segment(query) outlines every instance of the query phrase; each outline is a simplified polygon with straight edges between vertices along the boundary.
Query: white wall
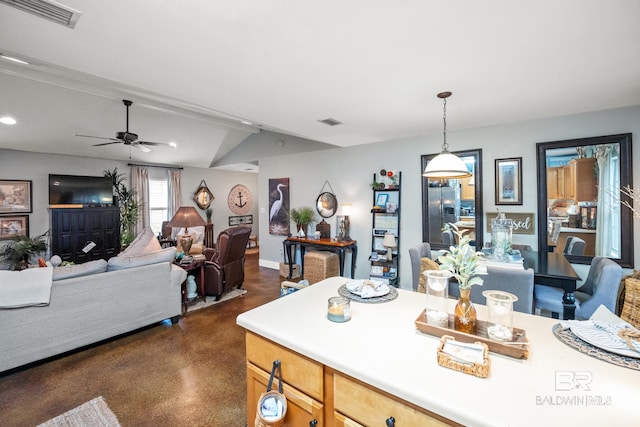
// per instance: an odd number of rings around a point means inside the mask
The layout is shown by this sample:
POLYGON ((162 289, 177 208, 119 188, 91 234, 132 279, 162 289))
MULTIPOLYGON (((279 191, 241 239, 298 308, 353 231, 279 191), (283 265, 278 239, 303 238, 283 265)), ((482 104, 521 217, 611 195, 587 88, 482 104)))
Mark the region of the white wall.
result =
MULTIPOLYGON (((350 203, 354 206, 351 218, 351 237, 358 241, 356 278, 367 278, 369 267, 368 257, 371 245, 371 219, 372 193, 369 186, 374 172, 383 168, 402 171, 401 244, 400 284, 404 288, 411 289, 411 274, 408 252, 409 247, 422 241, 421 216, 421 155, 439 153, 442 145, 442 134, 434 134, 382 143, 262 159, 260 163, 259 191, 260 195, 260 265, 276 268, 278 262, 282 261, 282 236, 268 235, 268 179, 273 178, 290 178, 290 195, 291 207, 314 206, 324 182, 328 179, 335 192, 339 203, 350 203)), ((496 211, 494 200, 494 160, 498 158, 523 157, 523 206, 499 206, 503 212, 537 212, 536 143, 585 137, 630 133, 636 138, 640 131, 640 106, 634 107, 493 127, 447 133, 451 151, 482 148, 483 168, 482 178, 484 211, 496 211)), ((517 241, 537 247, 537 236, 517 235, 517 241)), ((640 243, 634 243, 636 264, 640 257, 640 243)), ((332 235, 336 234, 335 217, 328 221, 332 227, 332 235)), ((639 165, 639 153, 633 153, 633 166, 639 165)), ((640 176, 634 178, 634 189, 639 186, 640 176)), ((636 221, 634 226, 637 231, 640 223, 636 221)))
MULTIPOLYGON (((49 173, 58 174, 102 176, 104 170, 112 170, 116 167, 127 176, 127 188, 130 183, 130 169, 126 162, 94 158, 4 150, 0 150, 0 179, 32 180, 33 213, 29 215, 30 236, 41 234, 50 228, 48 204, 48 177, 49 173)), ((234 215, 227 206, 227 196, 232 187, 238 184, 245 184, 256 198, 258 194, 258 175, 254 173, 231 172, 202 168, 183 168, 181 184, 183 206, 195 206, 206 221, 205 211, 199 209, 192 199, 203 179, 214 196, 212 204, 214 229, 215 235, 228 227, 228 217, 234 215)), ((256 200, 250 212, 254 217, 253 231, 259 233, 257 202, 256 200)))

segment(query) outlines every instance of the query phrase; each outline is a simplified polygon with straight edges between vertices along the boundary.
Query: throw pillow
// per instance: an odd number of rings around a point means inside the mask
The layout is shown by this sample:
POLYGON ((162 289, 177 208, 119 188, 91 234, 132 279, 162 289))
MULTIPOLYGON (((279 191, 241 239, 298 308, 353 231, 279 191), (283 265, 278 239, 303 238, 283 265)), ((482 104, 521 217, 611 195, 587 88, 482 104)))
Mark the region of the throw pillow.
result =
POLYGON ((82 264, 74 264, 61 267, 54 267, 53 272, 53 281, 61 280, 76 277, 106 272, 107 270, 107 261, 101 259, 99 260, 90 261, 82 264))
POLYGON ((426 293, 426 278, 424 272, 428 270, 439 270, 439 264, 431 259, 422 256, 421 260, 420 269, 419 282, 417 291, 422 293, 426 293))
POLYGON ((142 255, 158 251, 162 249, 161 245, 150 227, 145 227, 143 231, 137 236, 125 250, 118 254, 118 256, 135 256, 142 255))
POLYGON ((166 262, 173 262, 176 252, 176 247, 171 247, 143 255, 133 256, 121 256, 109 258, 107 271, 121 270, 131 268, 152 264, 166 262))

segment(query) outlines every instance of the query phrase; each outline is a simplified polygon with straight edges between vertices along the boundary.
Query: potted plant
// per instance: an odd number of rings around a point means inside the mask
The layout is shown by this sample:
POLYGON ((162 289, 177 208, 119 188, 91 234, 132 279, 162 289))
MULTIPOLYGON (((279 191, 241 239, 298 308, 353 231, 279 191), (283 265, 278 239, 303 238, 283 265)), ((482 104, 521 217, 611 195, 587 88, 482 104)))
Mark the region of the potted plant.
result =
POLYGON ((111 178, 115 194, 117 195, 120 212, 121 245, 124 249, 135 237, 135 227, 138 221, 140 208, 142 207, 142 203, 137 196, 134 191, 127 189, 123 182, 127 180, 123 173, 118 174, 117 166, 113 171, 105 170, 103 173, 105 177, 111 178))
POLYGON ((294 223, 296 224, 298 233, 303 232, 306 236, 306 228, 309 224, 315 220, 315 211, 311 207, 303 206, 299 208, 295 208, 291 209, 289 216, 294 223))
POLYGON ((451 230, 458 238, 458 245, 453 245, 442 255, 437 258, 440 263, 440 269, 449 271, 457 280, 460 293, 460 298, 455 308, 454 315, 454 325, 455 329, 463 332, 474 334, 475 332, 477 317, 475 308, 470 299, 471 285, 483 285, 483 279, 477 276, 487 274, 486 266, 482 264, 478 261, 483 252, 478 252, 473 249, 470 244, 470 238, 465 235, 466 229, 461 231, 453 224, 450 223, 445 225, 444 230, 451 230))
POLYGON ((29 259, 31 256, 40 254, 42 252, 46 251, 47 247, 46 236, 48 231, 36 237, 22 236, 16 237, 7 242, 0 252, 0 257, 9 262, 14 270, 20 270, 27 268, 29 259))
POLYGON ((211 209, 210 207, 206 209, 205 212, 207 220, 207 223, 211 223, 212 214, 213 212, 212 207, 211 209))

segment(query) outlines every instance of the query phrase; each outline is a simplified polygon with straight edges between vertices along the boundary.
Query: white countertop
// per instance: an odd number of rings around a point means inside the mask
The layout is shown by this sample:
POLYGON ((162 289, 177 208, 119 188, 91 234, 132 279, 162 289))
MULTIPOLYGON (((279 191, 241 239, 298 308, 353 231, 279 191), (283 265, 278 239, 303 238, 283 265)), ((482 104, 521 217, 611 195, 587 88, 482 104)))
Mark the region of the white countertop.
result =
MULTIPOLYGON (((630 425, 640 419, 637 405, 640 398, 640 371, 619 367, 578 352, 556 339, 551 330, 558 320, 514 312, 514 326, 525 330, 530 343, 529 360, 519 360, 491 353, 490 376, 484 379, 447 369, 437 364, 436 353, 439 338, 420 333, 415 327, 415 320, 425 307, 426 295, 400 289, 397 300, 376 304, 351 303, 352 319, 345 323, 333 323, 326 318, 327 301, 347 279, 334 277, 239 315, 236 322, 244 328, 364 382, 457 422, 471 426, 582 425, 630 425), (589 372, 592 377, 588 390, 576 389, 568 391, 556 390, 556 371, 589 372), (586 405, 587 397, 593 402, 611 400, 609 405, 586 405)), ((477 306, 479 319, 486 319, 484 306, 477 306)), ((451 299, 451 312, 455 301, 451 299)))

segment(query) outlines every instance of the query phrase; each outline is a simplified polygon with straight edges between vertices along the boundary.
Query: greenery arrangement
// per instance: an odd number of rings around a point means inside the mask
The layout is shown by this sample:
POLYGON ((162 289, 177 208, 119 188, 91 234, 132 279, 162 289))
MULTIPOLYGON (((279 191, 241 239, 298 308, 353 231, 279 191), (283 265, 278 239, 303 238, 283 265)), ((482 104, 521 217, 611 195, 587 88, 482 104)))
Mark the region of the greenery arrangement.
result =
POLYGON ((128 190, 124 183, 127 180, 123 172, 119 174, 116 166, 113 171, 105 170, 103 173, 105 177, 111 178, 113 185, 114 191, 118 198, 118 203, 120 211, 121 247, 127 247, 135 237, 135 227, 138 221, 139 216, 139 212, 142 206, 142 203, 137 196, 134 191, 128 190))
POLYGON ((474 250, 469 243, 471 239, 463 234, 469 230, 464 230, 460 231, 454 224, 448 223, 443 230, 450 230, 458 236, 458 246, 452 246, 442 255, 437 258, 440 263, 440 269, 449 271, 457 280, 460 290, 469 289, 474 285, 483 285, 483 279, 477 276, 487 274, 486 266, 479 264, 479 258, 483 254, 474 250))
POLYGON ((315 215, 315 211, 310 207, 306 206, 303 206, 299 208, 294 208, 290 210, 289 216, 294 223, 298 226, 304 226, 309 224, 316 219, 315 215))
POLYGON ((36 237, 22 236, 16 237, 12 239, 5 244, 0 252, 0 257, 9 262, 14 270, 20 270, 27 267, 29 258, 34 255, 37 255, 47 250, 47 243, 46 238, 48 231, 36 237))

